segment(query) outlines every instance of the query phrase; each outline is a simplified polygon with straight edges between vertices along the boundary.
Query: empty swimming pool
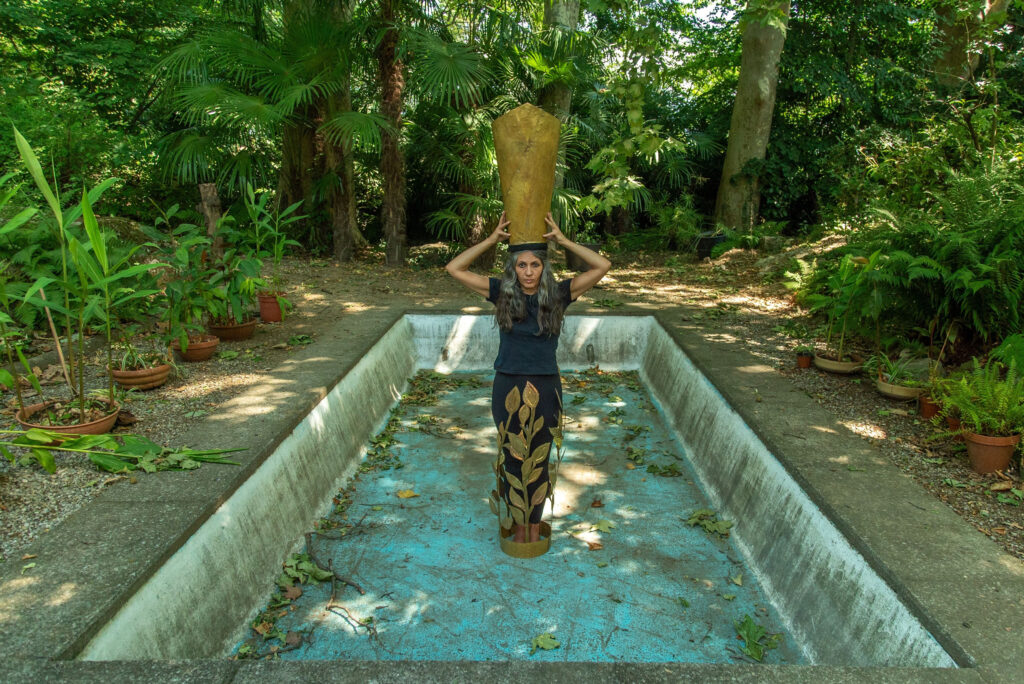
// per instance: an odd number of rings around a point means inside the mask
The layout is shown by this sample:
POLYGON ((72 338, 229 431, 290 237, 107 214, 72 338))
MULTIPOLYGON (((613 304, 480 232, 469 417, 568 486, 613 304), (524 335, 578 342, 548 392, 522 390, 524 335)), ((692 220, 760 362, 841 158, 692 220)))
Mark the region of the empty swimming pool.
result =
MULTIPOLYGON (((499 659, 528 657, 530 638, 549 631, 561 647, 533 656, 577 660, 681 660, 729 662, 737 641, 733 623, 748 615, 784 636, 769 660, 839 665, 953 667, 954 661, 816 505, 654 319, 642 316, 568 317, 558 359, 563 370, 636 370, 644 385, 627 396, 589 398, 566 410, 581 423, 568 448, 552 551, 540 560, 516 561, 502 557, 494 540, 495 520, 488 511, 490 423, 486 394, 463 389, 446 396, 438 420, 461 420, 466 439, 444 438, 451 448, 408 441, 404 468, 361 480, 353 504, 369 509, 362 523, 368 533, 337 543, 337 559, 378 554, 365 578, 357 565, 344 568, 365 581, 366 596, 338 595, 358 621, 374 616, 381 640, 339 638, 319 655, 309 649, 305 658, 499 659), (703 506, 735 524, 728 540, 718 539, 685 520, 703 506), (528 606, 517 610, 502 593, 541 566, 528 606), (402 594, 383 610, 372 602, 403 581, 402 594), (475 642, 461 643, 451 626, 468 625, 475 642), (680 470, 677 478, 646 470, 651 465, 680 470), (407 488, 420 496, 400 501, 394 493, 407 488), (620 408, 622 424, 601 420, 620 408), (401 634, 411 635, 388 644, 384 633, 401 634), (635 439, 624 441, 629 426, 639 426, 635 439), (629 445, 646 460, 629 460, 629 445), (655 414, 641 409, 649 395, 655 414), (515 625, 504 619, 516 611, 515 625), (456 585, 467 577, 477 584, 456 585)), ((161 650, 175 624, 152 616, 182 610, 236 615, 235 626, 204 637, 195 656, 226 653, 245 636, 245 620, 260 611, 289 551, 300 550, 304 532, 334 506, 331 499, 352 480, 368 439, 378 432, 418 368, 447 373, 484 372, 493 360, 496 337, 489 317, 411 314, 400 319, 258 469, 84 648, 84 658, 175 657, 161 650), (229 579, 217 571, 227 563, 233 570, 229 579)), ((311 623, 321 586, 309 591, 310 610, 296 618, 296 628, 311 623)))

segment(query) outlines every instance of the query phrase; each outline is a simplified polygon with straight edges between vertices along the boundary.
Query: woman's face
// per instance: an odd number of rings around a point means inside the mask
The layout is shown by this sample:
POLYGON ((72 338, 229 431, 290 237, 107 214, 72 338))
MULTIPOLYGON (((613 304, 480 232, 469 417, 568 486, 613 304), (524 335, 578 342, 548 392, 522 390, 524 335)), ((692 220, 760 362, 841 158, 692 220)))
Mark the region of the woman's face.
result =
POLYGON ((520 285, 524 293, 529 294, 534 294, 537 290, 543 267, 543 263, 533 252, 527 251, 519 252, 516 258, 515 265, 516 274, 520 285))

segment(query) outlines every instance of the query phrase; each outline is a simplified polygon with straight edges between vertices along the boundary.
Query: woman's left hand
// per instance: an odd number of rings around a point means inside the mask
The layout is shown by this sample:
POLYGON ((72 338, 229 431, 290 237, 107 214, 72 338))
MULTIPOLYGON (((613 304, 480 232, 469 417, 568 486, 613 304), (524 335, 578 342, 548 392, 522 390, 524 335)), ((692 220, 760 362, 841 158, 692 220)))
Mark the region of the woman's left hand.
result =
POLYGON ((559 227, 555 222, 551 213, 549 211, 545 217, 545 222, 551 230, 542 236, 546 239, 553 241, 558 245, 562 245, 568 240, 562 233, 559 227))

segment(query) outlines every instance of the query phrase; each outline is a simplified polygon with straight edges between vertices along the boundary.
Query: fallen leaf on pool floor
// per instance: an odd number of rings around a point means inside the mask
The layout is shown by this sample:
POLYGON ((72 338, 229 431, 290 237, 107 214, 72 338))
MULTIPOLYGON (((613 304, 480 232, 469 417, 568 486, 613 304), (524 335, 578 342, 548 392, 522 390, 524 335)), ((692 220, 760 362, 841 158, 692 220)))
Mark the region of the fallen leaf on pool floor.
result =
POLYGON ((302 596, 302 590, 298 585, 293 585, 285 589, 284 593, 284 597, 290 600, 295 600, 302 596))
POLYGON ((587 542, 588 546, 591 551, 603 549, 603 544, 600 542, 587 542))
POLYGON ((591 504, 591 507, 597 508, 604 507, 604 504, 601 498, 594 498, 594 499, 591 504))
POLYGON ((545 650, 550 650, 558 648, 560 644, 551 633, 544 633, 532 638, 531 645, 530 655, 532 655, 536 652, 538 648, 545 650))
POLYGON ((420 495, 411 489, 404 489, 406 490, 401 490, 397 492, 397 496, 404 499, 416 497, 420 495))

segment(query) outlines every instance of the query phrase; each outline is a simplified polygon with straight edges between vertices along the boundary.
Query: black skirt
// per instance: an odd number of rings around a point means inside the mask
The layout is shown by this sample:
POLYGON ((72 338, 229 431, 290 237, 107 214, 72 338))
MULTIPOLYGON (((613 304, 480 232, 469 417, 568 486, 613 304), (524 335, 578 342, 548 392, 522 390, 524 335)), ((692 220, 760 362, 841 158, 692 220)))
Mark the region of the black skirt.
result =
MULTIPOLYGON (((492 391, 492 414, 496 427, 511 421, 507 426, 508 432, 514 434, 519 433, 521 429, 519 418, 517 414, 510 416, 505 407, 506 396, 517 387, 521 398, 528 381, 535 387, 539 395, 539 400, 534 415, 535 419, 543 415, 545 425, 534 437, 529 447, 530 453, 542 445, 553 441, 549 428, 560 426, 562 388, 560 375, 512 375, 496 371, 492 391)), ((549 447, 549 458, 544 460, 542 473, 536 481, 527 485, 528 496, 532 498, 537 489, 549 481, 549 465, 550 457, 554 455, 555 448, 553 444, 549 447)), ((512 456, 506 447, 505 452, 505 472, 521 480, 521 462, 512 456)), ((544 509, 543 503, 535 506, 531 512, 530 522, 537 523, 541 521, 544 509)), ((509 501, 509 486, 507 480, 503 482, 503 490, 506 501, 509 501)))

